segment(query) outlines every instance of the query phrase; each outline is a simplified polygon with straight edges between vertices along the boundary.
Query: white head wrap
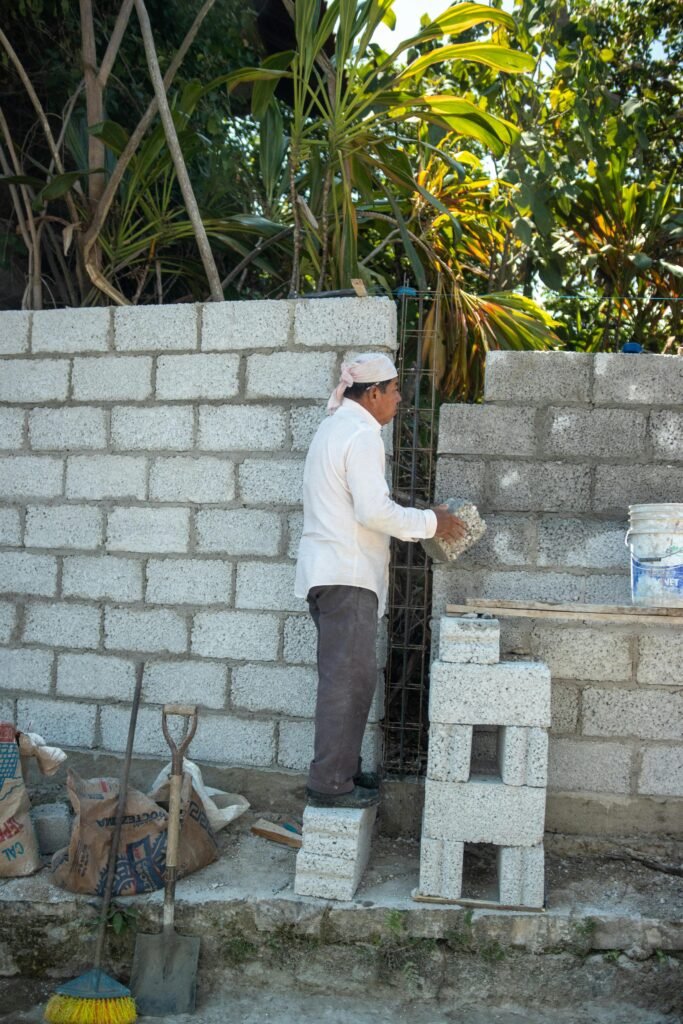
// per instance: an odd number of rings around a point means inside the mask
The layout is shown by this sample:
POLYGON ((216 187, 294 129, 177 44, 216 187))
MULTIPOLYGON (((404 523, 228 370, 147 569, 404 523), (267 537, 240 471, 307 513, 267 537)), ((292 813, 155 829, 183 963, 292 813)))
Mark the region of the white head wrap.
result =
POLYGON ((384 354, 374 353, 366 353, 358 356, 353 362, 342 364, 340 382, 331 395, 327 405, 328 414, 333 414, 340 406, 346 389, 356 383, 379 383, 393 379, 398 376, 398 372, 392 360, 384 354))

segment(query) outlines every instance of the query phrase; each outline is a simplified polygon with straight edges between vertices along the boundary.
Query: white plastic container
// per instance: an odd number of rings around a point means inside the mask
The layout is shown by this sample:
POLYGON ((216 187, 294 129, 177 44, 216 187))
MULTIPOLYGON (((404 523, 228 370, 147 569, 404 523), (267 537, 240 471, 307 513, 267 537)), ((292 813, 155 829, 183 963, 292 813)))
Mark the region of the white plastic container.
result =
POLYGON ((683 503, 664 503, 629 506, 630 526, 625 538, 631 553, 631 582, 632 600, 635 605, 655 607, 683 607, 683 503))

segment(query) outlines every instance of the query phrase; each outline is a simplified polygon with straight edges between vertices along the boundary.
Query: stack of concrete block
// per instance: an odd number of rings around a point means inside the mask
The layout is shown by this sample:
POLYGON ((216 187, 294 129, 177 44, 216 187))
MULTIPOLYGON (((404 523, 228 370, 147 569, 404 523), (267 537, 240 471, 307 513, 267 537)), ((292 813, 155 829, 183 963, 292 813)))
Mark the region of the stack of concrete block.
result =
POLYGON ((305 810, 303 818, 303 844, 296 858, 295 894, 347 901, 352 899, 359 884, 368 861, 373 827, 377 808, 353 809, 325 807, 315 807, 308 805, 305 810))
POLYGON ((501 905, 543 906, 544 894, 544 858, 543 847, 548 751, 547 730, 550 724, 550 673, 547 666, 537 661, 499 662, 499 623, 493 619, 443 616, 440 625, 439 658, 431 668, 429 751, 421 848, 420 893, 454 900, 461 897, 464 843, 496 845, 497 849, 498 899, 501 905), (475 726, 493 726, 498 728, 497 774, 473 773, 472 744, 475 726))

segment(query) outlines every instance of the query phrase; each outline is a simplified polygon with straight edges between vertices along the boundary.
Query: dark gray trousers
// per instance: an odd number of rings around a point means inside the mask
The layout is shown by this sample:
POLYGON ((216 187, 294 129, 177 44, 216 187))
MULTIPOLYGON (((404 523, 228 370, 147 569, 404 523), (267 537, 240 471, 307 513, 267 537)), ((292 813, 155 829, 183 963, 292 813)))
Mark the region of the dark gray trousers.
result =
POLYGON ((353 777, 358 770, 362 740, 377 681, 376 646, 378 601, 375 593, 364 588, 334 585, 310 588, 307 598, 310 612, 318 632, 318 685, 315 724, 314 757, 310 766, 308 786, 321 793, 344 793, 354 788, 353 777))

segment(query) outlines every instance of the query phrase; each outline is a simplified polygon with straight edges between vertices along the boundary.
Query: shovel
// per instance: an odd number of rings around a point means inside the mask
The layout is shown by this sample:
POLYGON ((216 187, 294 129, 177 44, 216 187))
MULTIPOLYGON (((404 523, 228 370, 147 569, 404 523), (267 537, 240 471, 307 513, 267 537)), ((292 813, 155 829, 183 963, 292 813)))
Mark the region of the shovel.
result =
POLYGON ((197 722, 197 707, 182 705, 164 705, 162 716, 162 729, 172 754, 169 801, 163 927, 161 934, 137 934, 132 970, 131 986, 140 1015, 159 1016, 191 1013, 195 1010, 197 969, 200 944, 199 937, 179 935, 174 929, 175 893, 177 873, 183 757, 195 733, 197 722), (177 746, 168 730, 167 718, 170 714, 188 718, 182 740, 177 746))

